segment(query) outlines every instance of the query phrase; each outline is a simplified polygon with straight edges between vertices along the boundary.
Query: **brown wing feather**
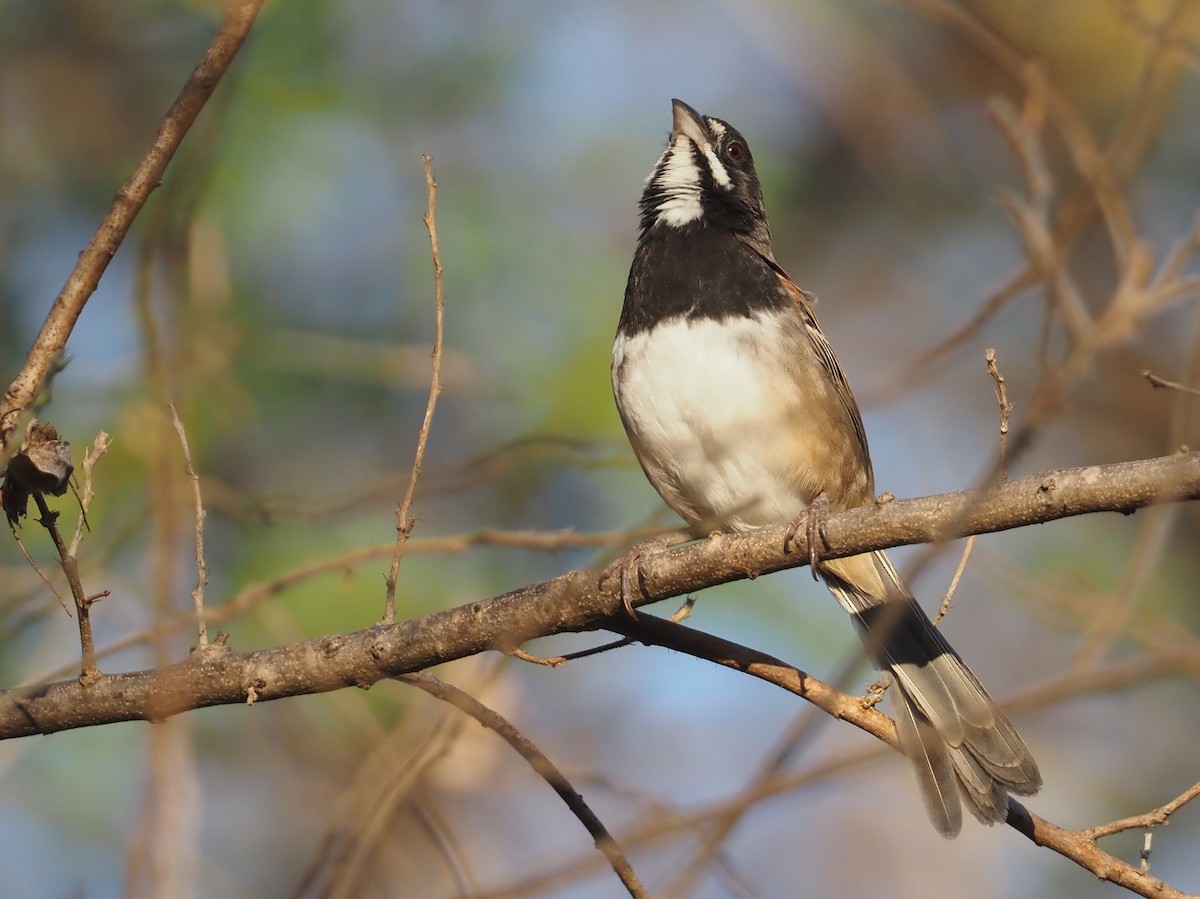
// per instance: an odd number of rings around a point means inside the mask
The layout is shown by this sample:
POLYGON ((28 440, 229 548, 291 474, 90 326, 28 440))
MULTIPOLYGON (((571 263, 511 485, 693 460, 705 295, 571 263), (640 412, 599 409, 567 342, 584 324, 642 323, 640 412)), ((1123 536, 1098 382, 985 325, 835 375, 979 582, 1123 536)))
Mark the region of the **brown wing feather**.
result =
POLYGON ((805 330, 815 354, 828 375, 853 426, 864 466, 870 475, 871 464, 868 443, 862 419, 851 389, 831 346, 823 333, 811 305, 816 297, 798 286, 774 260, 764 257, 765 261, 777 275, 781 284, 797 305, 806 326, 805 330))

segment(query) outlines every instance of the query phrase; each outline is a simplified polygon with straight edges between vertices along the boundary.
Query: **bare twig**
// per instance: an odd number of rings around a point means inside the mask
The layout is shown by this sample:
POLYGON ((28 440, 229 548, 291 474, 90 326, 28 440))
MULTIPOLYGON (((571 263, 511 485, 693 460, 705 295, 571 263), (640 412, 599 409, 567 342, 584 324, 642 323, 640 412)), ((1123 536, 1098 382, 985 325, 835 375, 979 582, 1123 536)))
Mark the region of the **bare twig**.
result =
POLYGON ((1010 799, 1007 823, 1038 845, 1046 847, 1070 859, 1102 880, 1116 884, 1148 899, 1193 899, 1189 895, 1152 876, 1140 865, 1136 867, 1100 849, 1086 831, 1073 831, 1058 826, 1027 811, 1020 803, 1010 799))
POLYGON ((204 521, 206 516, 201 493, 199 477, 194 467, 184 426, 173 403, 167 403, 174 427, 178 435, 185 463, 186 472, 191 482, 195 509, 195 555, 197 570, 196 584, 192 592, 193 604, 197 626, 198 648, 208 647, 207 628, 204 613, 204 591, 208 581, 208 575, 204 547, 204 521))
POLYGON ((989 347, 985 352, 985 358, 988 372, 995 384, 995 394, 998 402, 1000 418, 999 423, 999 477, 1000 481, 1007 480, 1007 444, 1012 406, 1008 399, 1005 381, 997 366, 995 349, 989 347))
POLYGON ((421 471, 427 440, 438 398, 442 390, 441 377, 444 307, 443 274, 436 229, 436 200, 437 184, 433 174, 431 157, 423 155, 428 197, 427 210, 423 220, 428 232, 434 272, 435 294, 435 338, 432 353, 432 371, 428 399, 423 421, 418 434, 418 440, 411 471, 404 495, 396 510, 397 536, 391 567, 386 582, 386 596, 383 623, 390 624, 395 620, 395 590, 405 545, 416 521, 410 515, 410 510, 421 471))
POLYGON ((199 113, 230 66, 256 18, 264 0, 236 0, 227 11, 218 32, 161 123, 154 140, 118 194, 84 250, 50 310, 20 372, 7 389, 0 404, 0 438, 7 444, 22 413, 36 400, 63 349, 85 305, 151 192, 161 183, 166 168, 199 113))
MULTIPOLYGON (((514 658, 535 664, 555 668, 568 662, 583 659, 618 649, 636 642, 632 637, 623 638, 556 657, 540 657, 532 655, 519 648, 510 653, 514 658)), ((667 620, 678 623, 689 618, 696 602, 694 597, 687 597, 685 601, 667 620)))
POLYGON ((1193 387, 1173 381, 1165 379, 1153 373, 1149 370, 1143 370, 1142 374, 1153 387, 1158 388, 1170 389, 1184 392, 1193 395, 1200 396, 1200 388, 1193 387))
MULTIPOLYGON (((995 393, 999 408, 999 448, 997 466, 997 480, 1001 483, 1007 479, 1007 438, 1012 407, 1008 400, 1005 380, 996 363, 996 350, 990 347, 985 350, 985 358, 987 369, 995 384, 995 393)), ((953 577, 932 620, 936 627, 948 612, 975 545, 976 535, 969 535, 966 541, 953 577)))
POLYGON ((80 516, 68 550, 72 557, 76 555, 88 526, 87 513, 95 494, 93 488, 93 472, 95 464, 107 451, 111 444, 111 437, 105 432, 101 430, 94 439, 91 447, 86 451, 79 469, 82 475, 82 487, 77 493, 80 510, 80 516))
POLYGON ((1117 833, 1134 829, 1140 829, 1166 825, 1172 814, 1184 805, 1200 796, 1200 783, 1196 783, 1171 801, 1149 812, 1117 820, 1104 825, 1089 828, 1080 832, 1091 839, 1096 840, 1117 833))
MULTIPOLYGON (((286 647, 250 653, 229 653, 143 672, 105 677, 85 689, 70 682, 0 693, 0 738, 137 718, 157 720, 191 708, 243 701, 251 688, 259 701, 374 682, 489 649, 503 650, 537 636, 602 627, 629 635, 634 622, 623 613, 617 575, 582 571, 483 602, 477 602, 400 625, 374 627, 357 633, 323 637, 286 647)), ((1090 499, 1111 510, 1128 511, 1152 500, 1200 496, 1200 452, 1147 461, 1056 472, 1008 481, 987 491, 882 504, 835 515, 829 522, 829 559, 894 545, 898 534, 922 533, 927 540, 948 537, 941 528, 969 529, 987 521, 993 528, 1010 517, 1024 524, 1082 512, 1090 499), (880 522, 890 536, 880 542, 880 522)), ((784 525, 703 542, 653 556, 646 561, 644 602, 690 592, 702 586, 794 567, 806 557, 803 545, 787 555, 781 550, 784 525)), ((893 722, 861 701, 762 653, 642 615, 637 623, 636 639, 669 645, 778 684, 895 747, 893 722)), ((1048 846, 1100 876, 1150 897, 1183 895, 1095 847, 1094 841, 1038 818, 1012 802, 1008 822, 1038 844, 1048 846)), ((1161 672, 1180 662, 1164 658, 1152 669, 1161 672)), ((1098 676, 1088 675, 1085 689, 1097 689, 1098 676)))
POLYGON ((15 525, 10 522, 10 530, 15 541, 22 554, 27 562, 42 581, 53 593, 64 612, 70 617, 71 612, 63 597, 43 569, 39 567, 25 546, 15 525))
POLYGON ((539 749, 504 718, 462 691, 427 674, 406 674, 396 679, 423 690, 440 699, 453 705, 502 737, 560 796, 592 836, 598 849, 604 854, 629 894, 637 899, 647 899, 650 895, 642 884, 616 841, 564 775, 539 749))
POLYGON ((971 535, 967 538, 957 566, 951 581, 935 615, 932 620, 934 626, 938 625, 950 609, 953 599, 972 553, 977 539, 976 535, 971 535))
POLYGON ((96 664, 94 645, 90 619, 90 609, 91 601, 84 590, 80 578, 76 557, 70 553, 57 526, 58 512, 50 509, 42 493, 34 491, 33 496, 41 515, 39 522, 49 532, 59 554, 60 563, 75 602, 81 647, 81 671, 78 682, 87 687, 103 677, 96 664))

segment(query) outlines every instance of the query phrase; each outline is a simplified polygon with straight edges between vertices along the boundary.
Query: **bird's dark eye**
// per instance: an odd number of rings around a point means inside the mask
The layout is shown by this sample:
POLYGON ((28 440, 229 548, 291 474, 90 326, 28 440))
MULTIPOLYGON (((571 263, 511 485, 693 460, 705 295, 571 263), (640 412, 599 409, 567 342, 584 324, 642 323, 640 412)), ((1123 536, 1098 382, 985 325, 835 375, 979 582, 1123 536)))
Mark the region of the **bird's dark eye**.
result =
POLYGON ((744 144, 735 140, 730 142, 726 148, 726 155, 734 162, 740 162, 746 156, 746 148, 744 144))

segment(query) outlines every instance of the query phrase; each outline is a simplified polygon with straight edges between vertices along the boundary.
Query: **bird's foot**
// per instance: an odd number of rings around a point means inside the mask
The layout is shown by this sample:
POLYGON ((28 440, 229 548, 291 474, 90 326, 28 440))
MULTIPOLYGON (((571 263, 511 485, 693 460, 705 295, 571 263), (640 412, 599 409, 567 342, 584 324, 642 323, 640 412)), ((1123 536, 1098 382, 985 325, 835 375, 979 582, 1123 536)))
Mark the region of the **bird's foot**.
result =
POLYGON ((669 533, 650 538, 633 547, 614 563, 620 570, 620 583, 622 604, 629 617, 635 621, 638 617, 633 605, 635 589, 645 595, 645 577, 643 567, 647 560, 672 546, 689 539, 688 535, 680 533, 669 533))
POLYGON ((818 576, 817 566, 820 559, 820 550, 822 545, 827 549, 829 545, 827 530, 827 525, 830 512, 830 503, 826 492, 821 492, 800 514, 789 523, 784 538, 784 551, 786 552, 798 532, 803 529, 805 533, 808 547, 810 568, 814 581, 818 576))
POLYGON ((873 708, 881 702, 886 692, 891 685, 892 681, 891 677, 884 672, 881 677, 867 686, 866 693, 859 701, 861 705, 864 709, 868 709, 873 708))

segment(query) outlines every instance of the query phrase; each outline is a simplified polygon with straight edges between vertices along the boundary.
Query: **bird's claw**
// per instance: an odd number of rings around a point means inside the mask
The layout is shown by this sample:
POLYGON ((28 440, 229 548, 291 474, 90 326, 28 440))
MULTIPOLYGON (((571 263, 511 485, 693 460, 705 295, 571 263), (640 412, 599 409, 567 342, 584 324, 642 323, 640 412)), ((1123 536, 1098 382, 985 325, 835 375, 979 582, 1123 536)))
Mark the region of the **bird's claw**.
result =
POLYGON ((810 570, 814 579, 818 578, 817 566, 820 559, 821 545, 828 549, 829 543, 827 529, 830 507, 828 496, 823 491, 795 518, 789 523, 784 535, 784 551, 793 542, 798 531, 803 527, 808 547, 810 570))
POLYGON ((650 557, 663 551, 677 541, 676 535, 662 535, 649 539, 634 547, 618 560, 620 568, 620 581, 622 605, 630 618, 636 621, 638 617, 633 604, 635 589, 644 593, 645 587, 644 563, 650 557))

